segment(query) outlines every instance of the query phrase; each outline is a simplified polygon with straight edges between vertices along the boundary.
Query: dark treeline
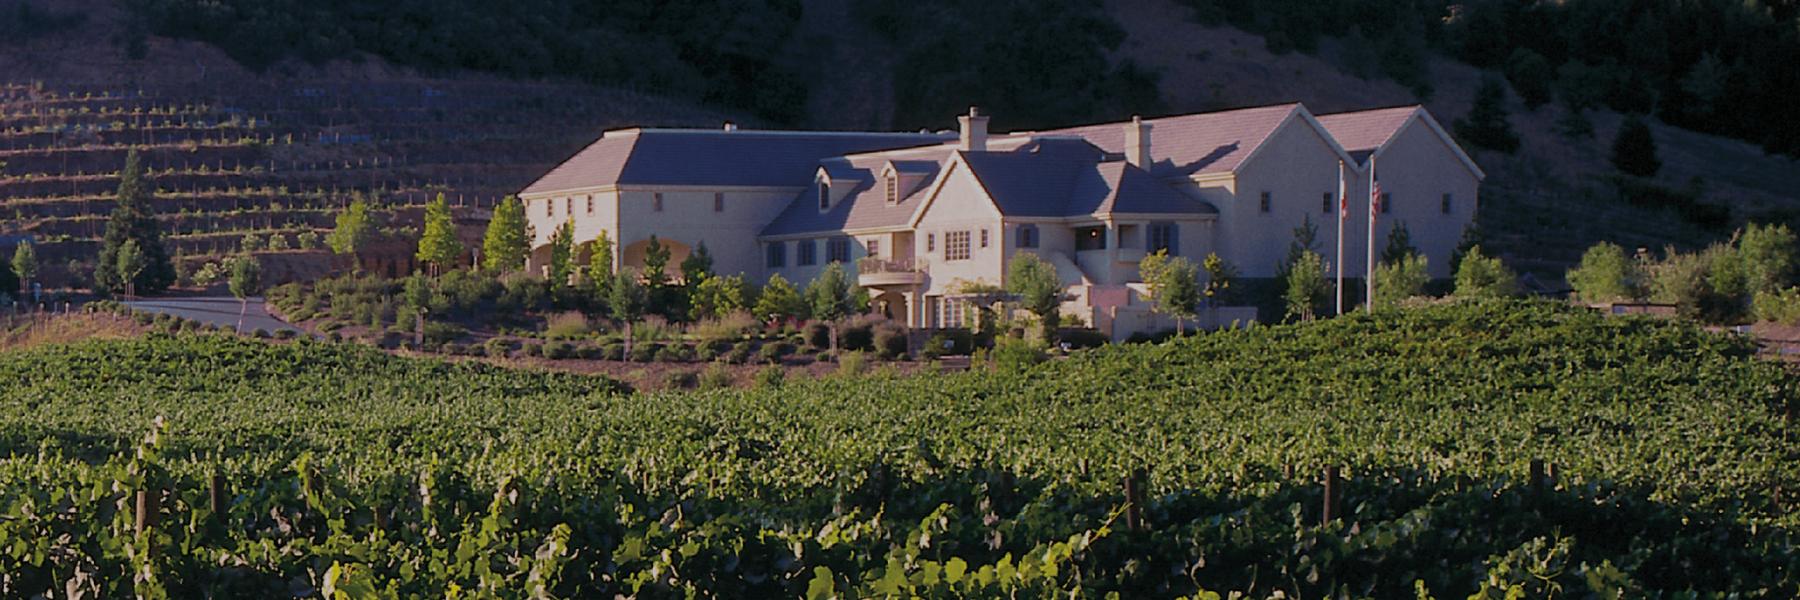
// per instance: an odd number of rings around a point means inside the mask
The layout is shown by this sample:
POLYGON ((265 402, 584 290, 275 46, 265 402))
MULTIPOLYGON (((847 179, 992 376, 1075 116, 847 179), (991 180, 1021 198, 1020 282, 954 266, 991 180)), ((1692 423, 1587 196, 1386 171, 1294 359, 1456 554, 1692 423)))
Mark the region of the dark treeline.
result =
POLYGON ((1349 0, 1187 0, 1203 22, 1226 23, 1264 35, 1272 51, 1316 52, 1325 37, 1341 39, 1348 64, 1372 62, 1386 75, 1428 96, 1430 83, 1423 81, 1422 50, 1438 50, 1474 65, 1501 71, 1530 107, 1556 101, 1576 110, 1604 106, 1621 112, 1653 114, 1678 126, 1750 140, 1774 152, 1800 154, 1800 111, 1792 110, 1790 99, 1800 88, 1800 0, 1577 0, 1557 3, 1532 0, 1403 0, 1392 2, 1349 0))
POLYGON ((75 12, 55 10, 47 7, 55 5, 53 1, 34 2, 30 0, 0 0, 0 44, 23 41, 63 31, 85 24, 87 20, 86 14, 75 12))
POLYGON ((602 2, 575 0, 515 0, 501 4, 480 0, 399 0, 378 3, 349 0, 121 0, 156 34, 211 42, 248 67, 263 69, 287 57, 316 63, 350 57, 358 50, 421 69, 470 69, 526 77, 570 77, 622 87, 633 87, 750 111, 775 121, 793 122, 803 114, 805 88, 799 78, 774 64, 772 58, 799 21, 799 0, 645 0, 602 2))

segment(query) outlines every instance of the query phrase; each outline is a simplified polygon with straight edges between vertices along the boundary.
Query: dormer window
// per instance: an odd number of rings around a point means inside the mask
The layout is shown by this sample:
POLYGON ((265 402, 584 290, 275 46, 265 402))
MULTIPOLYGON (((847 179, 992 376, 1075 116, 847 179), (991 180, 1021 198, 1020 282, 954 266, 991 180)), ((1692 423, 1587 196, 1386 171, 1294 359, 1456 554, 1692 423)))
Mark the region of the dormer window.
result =
POLYGON ((829 180, 821 178, 818 183, 818 205, 820 211, 825 211, 829 209, 831 200, 830 184, 829 180))

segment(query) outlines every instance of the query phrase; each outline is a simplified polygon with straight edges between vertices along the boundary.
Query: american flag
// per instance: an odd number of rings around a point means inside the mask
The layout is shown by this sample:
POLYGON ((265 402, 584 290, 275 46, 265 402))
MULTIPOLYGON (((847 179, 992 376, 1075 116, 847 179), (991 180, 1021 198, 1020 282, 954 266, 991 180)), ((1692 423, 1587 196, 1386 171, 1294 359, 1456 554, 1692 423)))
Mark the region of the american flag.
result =
POLYGON ((1347 189, 1347 183, 1343 165, 1340 162, 1340 177, 1338 195, 1340 199, 1340 220, 1348 220, 1350 212, 1347 189))
POLYGON ((1381 209, 1382 190, 1379 182, 1377 179, 1372 185, 1370 198, 1371 214, 1371 219, 1373 219, 1375 214, 1379 213, 1381 209))

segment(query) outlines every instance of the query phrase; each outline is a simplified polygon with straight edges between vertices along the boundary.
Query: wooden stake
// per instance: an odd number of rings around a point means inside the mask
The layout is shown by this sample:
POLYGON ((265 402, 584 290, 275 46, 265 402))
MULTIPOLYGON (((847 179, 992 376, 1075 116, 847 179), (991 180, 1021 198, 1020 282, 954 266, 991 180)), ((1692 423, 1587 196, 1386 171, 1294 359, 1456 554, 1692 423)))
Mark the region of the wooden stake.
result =
POLYGON ((209 487, 209 508, 215 520, 221 522, 225 521, 225 502, 224 497, 225 479, 222 474, 215 473, 210 476, 209 487))
POLYGON ((1127 506, 1125 515, 1127 529, 1137 531, 1146 530, 1148 526, 1143 511, 1145 502, 1144 497, 1144 489, 1147 477, 1147 472, 1143 468, 1139 468, 1127 475, 1123 483, 1127 506))
POLYGON ((1321 515, 1321 525, 1329 523, 1338 518, 1337 506, 1341 492, 1339 467, 1334 465, 1325 467, 1323 483, 1323 495, 1321 515))

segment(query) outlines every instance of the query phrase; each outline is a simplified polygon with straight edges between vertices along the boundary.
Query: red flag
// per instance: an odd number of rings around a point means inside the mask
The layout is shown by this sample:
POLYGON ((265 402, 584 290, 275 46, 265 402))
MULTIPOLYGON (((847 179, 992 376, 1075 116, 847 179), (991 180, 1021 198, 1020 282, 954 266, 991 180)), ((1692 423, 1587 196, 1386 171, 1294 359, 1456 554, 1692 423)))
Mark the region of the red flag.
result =
POLYGON ((1340 220, 1348 220, 1350 213, 1347 188, 1347 182, 1343 164, 1340 161, 1340 177, 1338 194, 1340 199, 1340 220))
POLYGON ((1370 199, 1371 213, 1372 217, 1381 211, 1382 192, 1379 182, 1375 181, 1372 186, 1370 199))

